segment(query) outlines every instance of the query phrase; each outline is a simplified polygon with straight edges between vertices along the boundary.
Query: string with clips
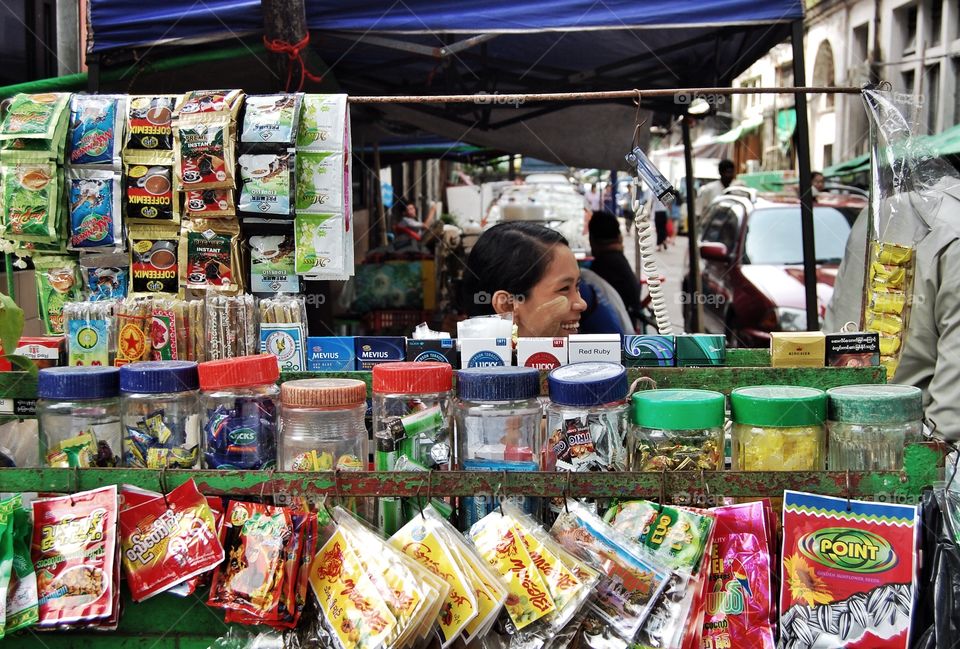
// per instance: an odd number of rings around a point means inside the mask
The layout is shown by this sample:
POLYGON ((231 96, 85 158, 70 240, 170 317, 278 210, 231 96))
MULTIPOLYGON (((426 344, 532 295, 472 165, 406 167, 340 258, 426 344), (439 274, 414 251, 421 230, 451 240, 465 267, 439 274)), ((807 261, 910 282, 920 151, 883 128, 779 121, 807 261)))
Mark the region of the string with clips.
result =
MULTIPOLYGON (((652 218, 653 200, 648 200, 645 205, 640 205, 635 186, 631 188, 635 227, 641 255, 639 262, 646 279, 658 332, 662 335, 672 335, 672 326, 664 294, 659 269, 653 254, 656 243, 655 225, 652 218)), ((635 168, 637 178, 644 181, 656 197, 668 208, 677 197, 676 191, 643 152, 639 145, 640 130, 647 120, 641 122, 640 116, 642 93, 637 89, 635 127, 630 151, 625 157, 628 163, 635 168)))

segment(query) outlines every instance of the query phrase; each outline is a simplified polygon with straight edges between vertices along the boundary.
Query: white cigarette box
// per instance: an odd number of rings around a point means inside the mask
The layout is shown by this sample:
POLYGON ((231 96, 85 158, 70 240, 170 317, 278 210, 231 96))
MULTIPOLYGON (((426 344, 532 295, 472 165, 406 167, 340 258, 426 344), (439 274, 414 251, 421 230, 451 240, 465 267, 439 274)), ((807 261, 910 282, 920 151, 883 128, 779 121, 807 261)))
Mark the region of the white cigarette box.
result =
POLYGON ((512 365, 512 346, 509 338, 466 338, 459 340, 461 364, 461 368, 508 366, 512 365))
POLYGON ((547 337, 534 337, 532 338, 519 338, 517 345, 517 365, 523 367, 531 367, 541 370, 550 370, 568 363, 567 339, 562 337, 551 338, 547 337))
POLYGON ((604 362, 621 363, 622 342, 619 334, 573 334, 569 336, 568 349, 568 358, 570 364, 582 362, 604 362))

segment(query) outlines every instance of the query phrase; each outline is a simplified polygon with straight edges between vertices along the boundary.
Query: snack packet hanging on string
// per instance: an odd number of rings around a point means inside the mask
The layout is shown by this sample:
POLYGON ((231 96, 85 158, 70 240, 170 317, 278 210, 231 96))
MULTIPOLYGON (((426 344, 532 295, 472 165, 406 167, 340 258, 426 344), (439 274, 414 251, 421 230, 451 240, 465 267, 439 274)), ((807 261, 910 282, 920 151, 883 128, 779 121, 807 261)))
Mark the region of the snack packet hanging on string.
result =
POLYGON ((780 600, 780 646, 784 649, 810 649, 817 646, 841 649, 906 649, 909 645, 913 607, 916 593, 918 519, 917 506, 851 500, 787 491, 784 495, 782 582, 780 600))
POLYGON ((35 500, 32 504, 34 524, 31 555, 36 571, 39 600, 39 626, 44 627, 108 619, 115 614, 115 569, 116 565, 117 487, 113 485, 71 495, 35 500))
POLYGON ((70 257, 58 256, 38 256, 33 259, 37 283, 39 315, 44 324, 46 335, 63 334, 65 325, 63 309, 68 302, 76 302, 82 300, 82 281, 79 276, 79 268, 76 260, 70 257))
POLYGON ((216 113, 227 113, 235 116, 243 99, 242 90, 194 90, 186 93, 178 98, 175 111, 178 117, 201 114, 216 113))
POLYGON ((247 96, 245 102, 245 113, 240 138, 241 143, 252 145, 265 145, 285 147, 293 146, 296 140, 302 95, 298 93, 260 96, 247 96))
POLYGON ((68 250, 84 250, 102 248, 123 248, 121 205, 120 178, 114 171, 82 168, 73 168, 68 171, 66 183, 70 230, 68 250))
POLYGON ((199 493, 192 478, 168 494, 122 510, 119 516, 121 537, 120 542, 123 564, 133 601, 139 602, 217 566, 224 559, 224 551, 218 538, 213 515, 205 498, 199 493))
MULTIPOLYGON (((7 593, 13 567, 14 555, 14 539, 15 511, 20 508, 22 497, 18 494, 13 497, 0 501, 0 593, 7 593)), ((8 614, 7 607, 7 597, 0 597, 0 639, 6 634, 8 614)))
POLYGON ((774 649, 774 638, 772 629, 771 578, 768 533, 763 502, 755 502, 712 508, 716 523, 711 553, 702 641, 704 647, 749 646, 761 649, 774 649))
POLYGON ((472 526, 469 535, 478 552, 501 578, 508 590, 505 609, 517 633, 521 631, 557 610, 543 577, 523 543, 518 538, 514 528, 517 521, 498 510, 496 510, 472 526))
POLYGON ((202 219, 232 217, 236 217, 236 208, 234 202, 234 192, 230 189, 207 189, 205 190, 189 190, 184 193, 184 212, 187 217, 193 219, 202 219))
POLYGON ((178 222, 180 218, 179 202, 173 188, 174 159, 171 152, 149 152, 131 151, 124 157, 124 193, 125 203, 124 214, 129 219, 146 222, 178 222))
MULTIPOLYGON (((405 647, 417 637, 423 637, 423 628, 431 628, 441 608, 434 605, 430 592, 423 589, 423 570, 412 560, 391 546, 376 533, 368 528, 345 509, 338 506, 333 511, 333 518, 346 539, 357 552, 358 560, 396 621, 396 635, 388 636, 387 646, 405 647)), ((449 595, 449 584, 434 582, 435 589, 443 591, 443 602, 449 595)))
POLYGON ((178 256, 179 230, 174 224, 156 224, 147 225, 130 225, 129 232, 131 280, 131 295, 177 294, 179 289, 178 280, 178 256))
POLYGON ((266 614, 275 606, 281 594, 279 590, 283 580, 284 554, 284 540, 293 533, 290 511, 285 508, 235 501, 230 501, 226 514, 224 550, 226 554, 226 560, 215 573, 207 602, 209 606, 240 611, 256 617, 266 614))
POLYGON ((121 300, 126 297, 129 286, 129 258, 126 253, 118 252, 114 253, 84 255, 80 257, 81 274, 85 280, 85 287, 89 295, 88 300, 92 302, 115 300, 121 300))
POLYGON ((135 150, 162 151, 171 151, 173 147, 173 135, 172 122, 177 95, 141 95, 130 97, 128 116, 126 148, 124 152, 125 156, 135 150))
POLYGON ((24 508, 21 501, 17 503, 13 513, 13 562, 9 585, 6 594, 6 634, 35 625, 39 620, 38 607, 37 578, 31 558, 31 540, 33 529, 30 512, 24 508))
MULTIPOLYGON (((214 571, 212 569, 199 574, 167 590, 166 593, 180 597, 187 597, 193 594, 201 585, 209 583, 214 571)), ((224 504, 219 496, 206 496, 205 499, 213 516, 217 539, 223 539, 224 504)))
POLYGON ((591 606, 603 624, 609 627, 622 641, 631 642, 642 628, 668 581, 670 573, 650 560, 628 539, 605 523, 582 504, 574 501, 558 517, 551 530, 551 535, 570 552, 587 561, 604 575, 596 589, 591 606))
POLYGON ((610 524, 613 528, 646 548, 657 562, 674 570, 695 574, 699 568, 704 553, 708 551, 713 524, 712 517, 699 514, 683 508, 667 506, 641 500, 617 503, 604 514, 604 521, 610 524))
POLYGON ((174 128, 176 163, 175 185, 178 190, 185 191, 222 188, 227 189, 235 188, 236 178, 234 141, 232 135, 229 116, 223 116, 216 114, 201 114, 188 118, 181 118, 174 128))
POLYGON ((57 225, 60 212, 62 176, 54 161, 25 159, 21 157, 14 161, 4 161, 2 172, 3 237, 15 242, 56 243, 58 239, 57 225))
POLYGON ((429 505, 424 511, 424 516, 416 516, 388 540, 390 545, 414 559, 442 578, 451 586, 438 622, 441 644, 444 649, 454 642, 479 613, 479 607, 471 582, 466 573, 447 547, 437 532, 437 524, 433 518, 427 518, 427 512, 433 512, 429 505))
POLYGON ((239 157, 239 164, 241 183, 241 190, 238 209, 243 212, 261 215, 270 215, 289 217, 293 214, 293 191, 294 155, 292 150, 274 153, 245 154, 239 157))
POLYGON ((122 146, 124 142, 123 131, 126 120, 126 96, 95 95, 74 94, 70 103, 70 126, 67 147, 67 162, 72 165, 99 165, 107 167, 114 167, 118 165, 122 146))

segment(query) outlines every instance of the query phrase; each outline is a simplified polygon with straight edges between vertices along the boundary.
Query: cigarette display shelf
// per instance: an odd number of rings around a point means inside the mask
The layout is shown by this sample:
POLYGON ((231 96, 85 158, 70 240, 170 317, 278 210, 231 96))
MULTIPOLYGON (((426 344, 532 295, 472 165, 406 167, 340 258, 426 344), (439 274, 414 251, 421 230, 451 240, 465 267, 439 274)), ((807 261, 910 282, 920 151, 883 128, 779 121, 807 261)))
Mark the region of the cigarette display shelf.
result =
MULTIPOLYGON (((938 480, 942 472, 942 449, 934 445, 918 445, 907 449, 904 471, 879 472, 751 472, 597 473, 399 472, 336 472, 302 473, 270 471, 155 470, 118 468, 86 469, 0 468, 0 492, 33 492, 72 493, 110 484, 128 484, 166 492, 193 477, 203 494, 243 498, 273 498, 279 505, 296 496, 342 498, 372 496, 422 496, 451 497, 482 494, 620 498, 645 498, 705 506, 717 505, 723 497, 780 496, 784 488, 854 498, 915 502, 924 487, 938 480)), ((78 631, 45 633, 30 629, 3 640, 4 647, 44 647, 48 649, 66 649, 90 645, 105 649, 206 649, 228 630, 221 612, 205 606, 206 590, 184 599, 162 594, 138 605, 131 602, 124 586, 124 608, 118 631, 106 633, 78 631)), ((763 350, 728 350, 728 366, 705 368, 629 368, 630 381, 648 377, 639 387, 706 388, 727 393, 738 386, 762 384, 799 385, 824 389, 839 385, 885 382, 884 368, 827 368, 793 369, 769 368, 769 355, 763 350)), ((31 417, 29 405, 36 394, 36 378, 25 373, 0 373, 0 417, 31 417)), ((307 377, 338 376, 362 379, 370 386, 370 372, 283 374, 281 381, 307 377)))

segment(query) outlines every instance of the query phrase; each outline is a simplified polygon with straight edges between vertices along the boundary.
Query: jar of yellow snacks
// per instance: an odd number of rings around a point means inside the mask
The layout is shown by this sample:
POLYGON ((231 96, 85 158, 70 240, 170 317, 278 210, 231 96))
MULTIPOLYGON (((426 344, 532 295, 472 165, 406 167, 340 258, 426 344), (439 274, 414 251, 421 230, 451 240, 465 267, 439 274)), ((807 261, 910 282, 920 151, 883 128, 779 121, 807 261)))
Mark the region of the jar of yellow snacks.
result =
POLYGON ((733 420, 732 443, 732 465, 734 470, 759 471, 788 471, 825 470, 826 443, 825 426, 827 400, 825 391, 811 388, 784 386, 755 386, 736 389, 730 394, 733 420))

